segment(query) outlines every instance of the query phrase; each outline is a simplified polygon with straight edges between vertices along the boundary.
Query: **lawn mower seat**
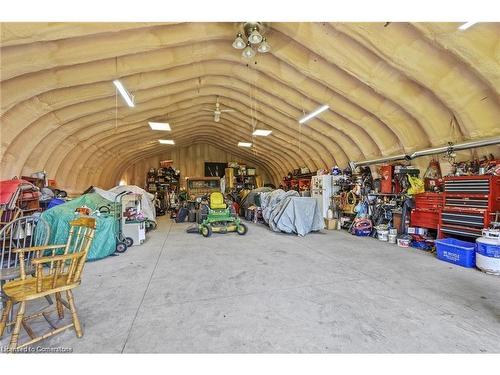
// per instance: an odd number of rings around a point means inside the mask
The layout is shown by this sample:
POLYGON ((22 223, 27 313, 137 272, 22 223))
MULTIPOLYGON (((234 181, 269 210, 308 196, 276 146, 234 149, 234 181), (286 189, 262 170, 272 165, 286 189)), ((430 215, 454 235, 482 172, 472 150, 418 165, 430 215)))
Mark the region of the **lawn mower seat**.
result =
POLYGON ((224 201, 224 197, 222 193, 220 192, 212 192, 210 195, 210 208, 214 210, 215 209, 225 209, 228 207, 227 206, 224 201))

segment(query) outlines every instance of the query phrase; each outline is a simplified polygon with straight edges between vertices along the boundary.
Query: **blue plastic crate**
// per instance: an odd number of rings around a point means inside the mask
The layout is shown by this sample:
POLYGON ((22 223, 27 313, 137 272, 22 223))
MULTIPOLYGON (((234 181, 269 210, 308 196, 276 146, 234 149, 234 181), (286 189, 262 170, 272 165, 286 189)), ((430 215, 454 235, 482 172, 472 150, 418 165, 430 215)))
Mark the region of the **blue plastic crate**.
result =
POLYGON ((372 230, 371 231, 371 227, 370 229, 355 229, 355 231, 354 231, 356 236, 368 236, 370 235, 372 230))
POLYGON ((444 238, 446 239, 435 240, 436 247, 436 251, 438 259, 455 264, 459 265, 464 267, 471 268, 475 267, 475 243, 472 243, 452 238, 444 238))

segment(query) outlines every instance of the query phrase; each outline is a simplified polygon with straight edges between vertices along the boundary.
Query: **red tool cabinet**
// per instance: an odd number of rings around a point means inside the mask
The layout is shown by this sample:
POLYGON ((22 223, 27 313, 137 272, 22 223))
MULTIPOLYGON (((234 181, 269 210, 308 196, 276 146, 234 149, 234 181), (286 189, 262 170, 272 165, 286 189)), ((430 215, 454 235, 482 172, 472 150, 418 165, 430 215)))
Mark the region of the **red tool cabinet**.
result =
POLYGON ((439 221, 439 238, 455 235, 476 238, 481 236, 482 229, 488 227, 494 216, 496 211, 500 211, 500 176, 485 176, 462 176, 446 177, 444 184, 444 205, 441 211, 439 221))
POLYGON ((439 224, 439 213, 443 206, 444 196, 442 193, 426 192, 426 193, 415 194, 415 208, 411 212, 410 222, 411 226, 433 229, 437 229, 439 224))

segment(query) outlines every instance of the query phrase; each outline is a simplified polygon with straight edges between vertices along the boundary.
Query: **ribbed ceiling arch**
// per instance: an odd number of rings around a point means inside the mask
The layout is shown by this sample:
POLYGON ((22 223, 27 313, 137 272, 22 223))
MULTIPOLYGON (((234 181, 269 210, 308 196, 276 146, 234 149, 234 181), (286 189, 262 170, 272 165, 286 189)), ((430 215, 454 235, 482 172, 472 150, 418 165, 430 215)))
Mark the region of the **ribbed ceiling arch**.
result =
POLYGON ((147 125, 148 120, 169 120, 174 131, 167 136, 176 140, 176 147, 204 142, 224 149, 256 164, 277 181, 290 170, 304 165, 312 169, 346 165, 348 161, 410 151, 427 146, 486 136, 499 135, 500 24, 479 24, 463 33, 452 23, 389 23, 272 23, 267 35, 272 51, 246 61, 231 45, 237 27, 235 23, 43 24, 14 23, 2 25, 1 73, 2 107, 2 179, 44 169, 66 189, 78 191, 89 185, 113 186, 131 163, 163 152, 167 148, 156 141, 165 134, 151 131, 147 125), (117 96, 111 81, 118 77, 135 96, 137 107, 128 109, 117 96), (271 137, 254 138, 254 149, 237 148, 237 141, 250 141, 253 126, 273 130, 271 137), (219 124, 202 108, 213 107, 217 97, 223 106, 235 109, 235 113, 224 113, 219 124), (299 117, 326 102, 331 108, 302 127, 296 122, 299 117))

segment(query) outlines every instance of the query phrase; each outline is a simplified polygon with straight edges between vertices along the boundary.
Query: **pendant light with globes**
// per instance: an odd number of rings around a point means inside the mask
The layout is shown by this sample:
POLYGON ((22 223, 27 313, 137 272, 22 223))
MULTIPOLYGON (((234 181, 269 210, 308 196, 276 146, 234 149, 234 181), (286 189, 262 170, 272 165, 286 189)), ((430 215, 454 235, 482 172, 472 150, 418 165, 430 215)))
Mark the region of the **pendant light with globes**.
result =
POLYGON ((270 51, 271 47, 267 41, 266 37, 264 36, 265 32, 269 29, 268 25, 261 22, 247 22, 240 25, 240 32, 238 32, 235 39, 232 44, 233 48, 240 50, 242 50, 242 56, 247 59, 253 58, 257 52, 262 53, 266 53, 270 51))

